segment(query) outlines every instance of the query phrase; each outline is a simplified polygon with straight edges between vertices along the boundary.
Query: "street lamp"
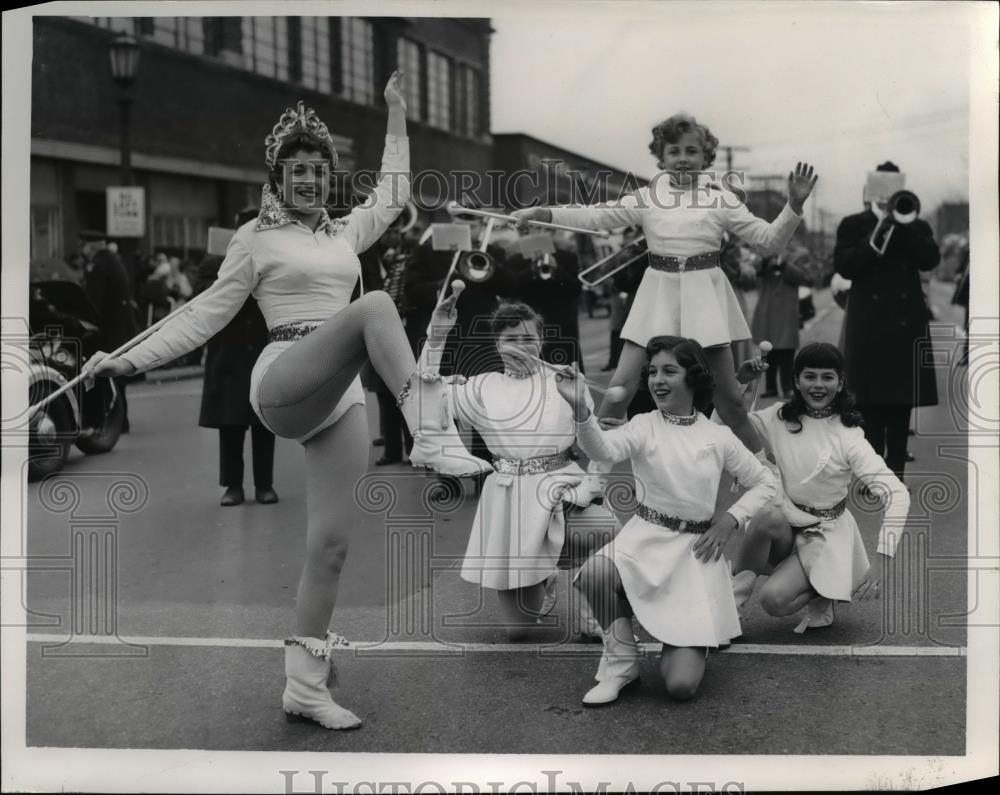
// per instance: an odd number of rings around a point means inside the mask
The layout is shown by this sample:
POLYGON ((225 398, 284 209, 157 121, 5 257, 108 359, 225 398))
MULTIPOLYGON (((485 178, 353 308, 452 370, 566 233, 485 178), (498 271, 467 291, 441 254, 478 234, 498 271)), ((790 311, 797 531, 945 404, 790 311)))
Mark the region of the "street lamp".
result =
POLYGON ((132 185, 131 150, 131 131, 130 112, 132 100, 131 87, 135 80, 140 58, 140 50, 138 40, 130 34, 122 33, 116 37, 110 46, 109 52, 112 78, 120 88, 118 99, 121 111, 121 177, 124 185, 132 185))

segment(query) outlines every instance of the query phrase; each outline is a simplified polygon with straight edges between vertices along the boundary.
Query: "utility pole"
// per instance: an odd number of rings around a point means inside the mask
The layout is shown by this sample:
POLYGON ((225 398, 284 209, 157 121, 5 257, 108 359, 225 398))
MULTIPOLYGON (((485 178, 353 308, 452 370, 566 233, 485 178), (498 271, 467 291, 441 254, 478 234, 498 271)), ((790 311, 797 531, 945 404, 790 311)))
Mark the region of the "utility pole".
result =
POLYGON ((718 149, 724 150, 726 154, 726 166, 727 172, 731 172, 733 165, 733 152, 736 151, 746 152, 751 151, 751 147, 735 145, 733 146, 719 146, 718 149))

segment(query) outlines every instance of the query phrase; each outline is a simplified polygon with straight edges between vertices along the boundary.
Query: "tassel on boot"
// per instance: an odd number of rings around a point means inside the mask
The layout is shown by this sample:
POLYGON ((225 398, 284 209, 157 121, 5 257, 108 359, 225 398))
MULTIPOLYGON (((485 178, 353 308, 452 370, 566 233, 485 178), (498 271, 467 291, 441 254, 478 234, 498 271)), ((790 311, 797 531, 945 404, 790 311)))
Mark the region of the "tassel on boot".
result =
POLYGON ((349 646, 348 642, 340 636, 328 631, 325 639, 309 637, 293 637, 285 640, 285 660, 286 686, 282 698, 283 708, 289 721, 310 720, 332 730, 345 730, 360 727, 362 722, 357 716, 333 701, 330 691, 337 683, 337 670, 332 656, 335 648, 349 646))
POLYGON ((409 458, 414 467, 426 467, 442 474, 458 477, 480 476, 492 471, 490 464, 468 452, 459 435, 450 411, 447 390, 449 386, 439 374, 415 371, 400 392, 397 402, 413 438, 413 445, 409 458))

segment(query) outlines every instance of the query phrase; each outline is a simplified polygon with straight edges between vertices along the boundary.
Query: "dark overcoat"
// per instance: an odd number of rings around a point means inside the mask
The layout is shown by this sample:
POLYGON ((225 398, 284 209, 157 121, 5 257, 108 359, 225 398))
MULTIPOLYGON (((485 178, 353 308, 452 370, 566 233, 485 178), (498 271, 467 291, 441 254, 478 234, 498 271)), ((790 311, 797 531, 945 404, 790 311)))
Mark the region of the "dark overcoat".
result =
POLYGON ((877 222, 876 214, 867 211, 844 218, 838 228, 834 259, 837 272, 852 282, 844 324, 844 352, 847 363, 847 383, 861 404, 907 406, 937 405, 934 358, 931 350, 928 324, 929 312, 920 281, 920 272, 933 270, 939 263, 940 253, 929 225, 920 218, 907 225, 896 225, 884 255, 880 257, 869 243, 877 222))

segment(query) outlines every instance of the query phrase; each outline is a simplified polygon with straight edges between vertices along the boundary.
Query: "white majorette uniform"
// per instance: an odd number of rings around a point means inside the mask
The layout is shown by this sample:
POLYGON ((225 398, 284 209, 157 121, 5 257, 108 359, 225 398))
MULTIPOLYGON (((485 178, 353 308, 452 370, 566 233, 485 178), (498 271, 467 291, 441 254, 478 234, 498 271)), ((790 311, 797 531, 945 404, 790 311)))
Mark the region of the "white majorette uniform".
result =
POLYGON ((630 458, 635 479, 637 511, 613 541, 597 553, 613 559, 634 614, 647 631, 663 643, 678 647, 717 647, 742 634, 726 558, 705 562, 696 558, 692 547, 711 523, 722 472, 727 470, 750 488, 727 510, 744 529, 749 518, 773 498, 777 487, 773 476, 742 444, 729 428, 715 424, 699 413, 683 418, 656 411, 635 416, 623 427, 603 432, 593 414, 578 426, 578 443, 592 459, 610 463, 630 458))
MULTIPOLYGON (((372 245, 399 215, 409 194, 409 138, 386 135, 381 178, 369 200, 342 219, 331 220, 325 211, 315 233, 284 209, 269 187, 265 185, 259 217, 239 228, 231 240, 216 281, 184 312, 123 356, 141 373, 205 343, 228 323, 251 294, 257 300, 270 332, 269 342, 257 360, 251 375, 250 403, 266 426, 259 404, 259 390, 264 374, 276 358, 309 328, 317 327, 346 307, 362 273, 358 254, 372 245)), ((325 420, 298 440, 302 443, 340 419, 352 405, 366 403, 360 378, 356 378, 325 420)))
POLYGON ((748 414, 764 445, 773 452, 788 498, 800 508, 821 517, 820 526, 795 534, 795 550, 812 587, 824 598, 850 602, 852 592, 868 572, 869 562, 855 519, 846 507, 852 475, 888 489, 888 499, 876 551, 889 556, 893 555, 909 511, 910 500, 908 491, 866 440, 861 427, 846 428, 837 415, 828 410, 819 416, 804 415, 800 418, 802 430, 794 434, 778 415, 782 402, 748 414))
POLYGON ((786 206, 772 224, 755 217, 732 192, 724 190, 700 174, 698 190, 671 188, 666 173, 659 174, 652 183, 617 202, 579 208, 551 208, 553 223, 596 229, 610 229, 641 224, 648 246, 650 267, 646 270, 620 337, 644 347, 653 336, 674 335, 694 339, 705 348, 751 338, 751 334, 733 288, 718 265, 723 232, 729 231, 754 248, 775 254, 786 246, 802 218, 786 206))
POLYGON ((484 481, 461 572, 462 578, 486 588, 504 590, 527 587, 542 582, 556 570, 566 534, 563 500, 572 494, 571 483, 586 476, 582 468, 568 457, 575 438, 576 427, 569 404, 558 394, 554 372, 544 368, 522 378, 495 371, 475 376, 453 390, 454 418, 478 431, 494 457, 494 470, 484 481))

